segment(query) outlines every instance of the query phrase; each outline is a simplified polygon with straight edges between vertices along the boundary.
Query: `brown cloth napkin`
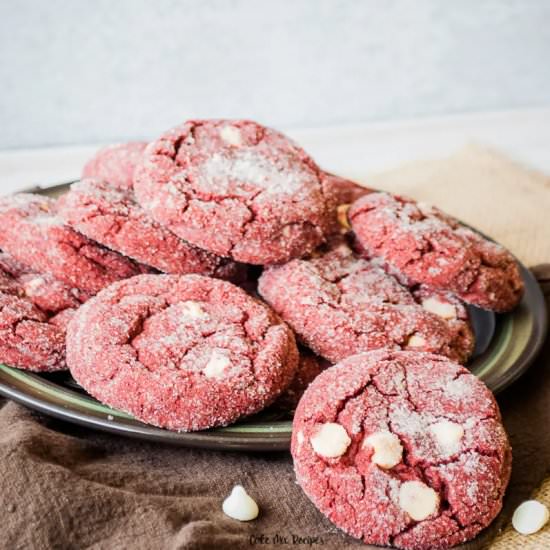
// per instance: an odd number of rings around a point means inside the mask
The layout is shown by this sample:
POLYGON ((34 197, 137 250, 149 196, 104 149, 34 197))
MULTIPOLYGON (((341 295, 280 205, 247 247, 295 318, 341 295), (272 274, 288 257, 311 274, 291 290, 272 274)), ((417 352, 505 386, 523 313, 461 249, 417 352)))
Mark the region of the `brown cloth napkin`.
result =
MULTIPOLYGON (((317 511, 296 484, 289 453, 257 454, 213 452, 161 446, 99 433, 43 416, 0 398, 0 511, 2 515, 0 549, 95 549, 260 548, 265 547, 334 549, 361 547, 361 543, 344 535, 317 511), (260 517, 251 523, 240 523, 223 516, 221 502, 236 483, 242 484, 260 505, 260 517)), ((419 193, 412 186, 407 193, 439 204, 508 244, 523 261, 541 263, 550 260, 549 242, 540 229, 547 219, 550 179, 512 164, 506 158, 472 147, 449 159, 427 163, 422 177, 422 164, 416 165, 419 193), (506 221, 494 219, 506 211, 493 208, 495 202, 501 205, 524 205, 506 210, 513 213, 506 221), (480 216, 466 216, 472 203, 480 216), (524 200, 527 187, 530 199, 524 200)), ((550 375, 550 344, 526 375, 498 398, 514 450, 513 474, 503 513, 478 539, 460 548, 488 548, 500 529, 494 548, 550 548, 550 528, 527 539, 508 531, 509 518, 515 506, 542 486, 538 496, 550 502, 550 375)), ((374 187, 391 179, 395 189, 401 191, 400 182, 410 182, 411 167, 368 181, 374 187)), ((550 267, 541 266, 536 271, 550 297, 550 267)))

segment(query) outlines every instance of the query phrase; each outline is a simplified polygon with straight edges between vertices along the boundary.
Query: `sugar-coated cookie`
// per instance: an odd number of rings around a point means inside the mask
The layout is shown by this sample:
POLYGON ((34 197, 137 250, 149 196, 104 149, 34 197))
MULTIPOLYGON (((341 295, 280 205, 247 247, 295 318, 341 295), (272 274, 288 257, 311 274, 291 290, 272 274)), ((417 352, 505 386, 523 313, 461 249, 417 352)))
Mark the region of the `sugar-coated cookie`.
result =
POLYGON ((385 347, 392 349, 410 349, 440 353, 464 363, 473 351, 474 337, 467 318, 448 320, 417 303, 410 291, 376 264, 360 257, 354 253, 343 237, 334 237, 327 249, 306 260, 293 260, 283 265, 266 268, 259 279, 259 293, 293 329, 304 344, 316 353, 333 363, 356 353, 385 347))
POLYGON ((444 549, 471 539, 488 526, 500 511, 511 468, 511 451, 495 399, 485 385, 467 370, 441 356, 419 352, 379 350, 351 356, 320 374, 307 389, 299 404, 294 418, 291 448, 298 482, 319 510, 345 532, 370 544, 414 550, 444 549))
POLYGON ((331 214, 322 183, 322 172, 306 153, 281 133, 249 121, 202 120, 187 122, 166 133, 147 147, 142 164, 135 170, 134 187, 138 201, 158 221, 185 240, 213 253, 251 264, 265 264, 278 263, 307 254, 323 241, 331 223, 331 214))
POLYGON ((437 289, 451 291, 468 303, 499 312, 511 310, 519 303, 523 292, 523 283, 517 262, 511 254, 501 246, 486 239, 435 208, 412 200, 386 193, 373 193, 356 200, 347 213, 355 235, 369 257, 380 258, 391 272, 397 275, 408 285, 424 284, 437 289))
POLYGON ((290 382, 297 367, 298 353, 292 332, 268 307, 229 282, 200 275, 142 275, 113 284, 82 305, 69 325, 67 335, 67 362, 72 374, 79 384, 100 401, 130 414, 147 423, 177 431, 192 431, 230 424, 243 416, 257 412, 274 401, 290 382))

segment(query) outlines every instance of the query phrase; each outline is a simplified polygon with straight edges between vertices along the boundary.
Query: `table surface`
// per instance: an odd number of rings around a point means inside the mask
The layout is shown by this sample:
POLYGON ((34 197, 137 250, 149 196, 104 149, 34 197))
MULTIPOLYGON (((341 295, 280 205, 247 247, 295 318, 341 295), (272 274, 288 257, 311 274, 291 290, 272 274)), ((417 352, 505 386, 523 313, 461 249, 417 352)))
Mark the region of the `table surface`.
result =
MULTIPOLYGON (((443 157, 470 143, 477 143, 496 148, 517 160, 542 171, 550 173, 550 108, 459 115, 384 123, 302 129, 288 129, 287 133, 299 142, 318 162, 323 168, 361 181, 380 171, 392 168, 401 163, 417 159, 443 157)), ((78 177, 83 164, 100 145, 90 145, 37 149, 0 151, 0 193, 7 193, 37 185, 46 185, 74 180, 78 177)))

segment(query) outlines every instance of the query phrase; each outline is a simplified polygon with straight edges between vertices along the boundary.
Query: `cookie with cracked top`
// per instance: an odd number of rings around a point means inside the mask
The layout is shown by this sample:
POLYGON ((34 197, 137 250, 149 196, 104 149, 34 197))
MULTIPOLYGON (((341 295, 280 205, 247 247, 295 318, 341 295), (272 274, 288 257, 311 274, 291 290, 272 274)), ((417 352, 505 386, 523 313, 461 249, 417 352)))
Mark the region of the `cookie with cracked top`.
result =
POLYGON ((143 161, 135 172, 134 187, 138 201, 158 221, 185 240, 221 256, 230 257, 238 261, 259 265, 283 262, 307 254, 322 242, 331 225, 331 214, 322 183, 322 172, 308 155, 281 133, 249 121, 202 120, 188 122, 167 132, 146 148, 143 161))
POLYGON ((441 356, 419 352, 379 350, 352 356, 321 373, 308 388, 299 404, 294 418, 291 448, 298 483, 320 511, 345 532, 370 544, 413 550, 444 549, 471 539, 491 523, 500 511, 511 470, 511 450, 494 397, 484 384, 467 370, 441 356))
POLYGON ((117 144, 108 146, 101 149, 86 163, 82 171, 81 178, 96 178, 100 180, 108 182, 111 186, 124 190, 131 189, 133 185, 133 179, 135 168, 141 161, 147 142, 130 142, 129 143, 117 144))
POLYGON ((247 295, 245 291, 228 282, 200 275, 142 275, 113 284, 92 298, 80 308, 69 325, 67 336, 67 364, 78 383, 100 401, 130 414, 144 422, 175 431, 193 431, 230 424, 241 417, 257 412, 274 401, 290 382, 296 370, 298 353, 292 332, 268 306, 247 295))
MULTIPOLYGON (((297 259, 280 266, 269 266, 259 277, 258 292, 293 329, 304 344, 319 355, 334 363, 352 354, 384 347, 392 349, 409 349, 439 353, 464 363, 474 350, 474 337, 466 311, 455 309, 452 314, 444 307, 441 315, 435 312, 430 301, 418 303, 410 291, 376 264, 357 255, 342 236, 332 237, 325 251, 319 252, 309 259, 297 259)), ((440 302, 434 299, 435 306, 440 302)))
POLYGON ((523 293, 523 283, 517 262, 513 256, 501 246, 486 239, 437 209, 409 199, 385 193, 374 193, 361 198, 352 205, 348 213, 348 218, 359 242, 369 257, 381 258, 391 272, 397 274, 408 285, 424 284, 433 288, 450 291, 466 302, 486 309, 503 312, 513 309, 519 302, 523 293))
POLYGON ((103 247, 67 226, 58 215, 56 201, 46 196, 23 193, 0 198, 0 247, 11 255, 34 271, 49 274, 70 286, 92 294, 97 292, 112 282, 141 273, 152 271, 149 267, 139 264, 113 251, 103 247))
POLYGON ((242 269, 232 261, 220 257, 187 243, 148 215, 137 203, 132 190, 116 189, 107 182, 94 179, 87 179, 72 185, 69 192, 58 199, 58 212, 66 223, 81 233, 107 247, 164 272, 178 274, 196 273, 227 278, 235 278, 242 269))

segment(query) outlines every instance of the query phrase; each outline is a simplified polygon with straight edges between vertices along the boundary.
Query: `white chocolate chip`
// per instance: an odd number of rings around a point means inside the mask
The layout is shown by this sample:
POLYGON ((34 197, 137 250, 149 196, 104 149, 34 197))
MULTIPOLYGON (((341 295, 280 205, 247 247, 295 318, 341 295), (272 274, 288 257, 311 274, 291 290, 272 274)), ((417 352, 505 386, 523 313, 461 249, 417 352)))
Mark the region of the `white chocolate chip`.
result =
POLYGON ((392 468, 401 462, 402 458, 403 448, 398 437, 394 434, 388 431, 380 431, 372 434, 365 439, 363 446, 369 446, 373 448, 374 452, 370 460, 382 468, 387 469, 392 468))
POLYGON ((229 496, 224 501, 222 507, 224 513, 231 518, 241 521, 249 521, 255 519, 259 513, 259 509, 257 503, 249 496, 244 488, 240 485, 236 485, 229 496))
POLYGON ((535 533, 541 529, 548 521, 549 517, 549 511, 546 505, 536 500, 529 500, 524 502, 516 508, 512 518, 512 524, 515 530, 522 534, 527 535, 535 533))
POLYGON ((184 315, 188 316, 192 318, 199 318, 208 317, 207 313, 203 310, 198 302, 192 301, 186 301, 181 303, 181 305, 184 315))
POLYGON ((424 347, 426 344, 426 340, 421 336, 417 334, 412 334, 409 338, 407 342, 407 346, 410 347, 424 347))
POLYGON ((300 430, 297 435, 297 442, 299 446, 301 446, 304 440, 304 436, 302 432, 300 430))
POLYGON ((401 486, 399 490, 399 505, 414 521, 421 521, 429 517, 437 511, 439 504, 439 495, 431 488, 425 484, 419 481, 406 481, 401 486))
POLYGON ((242 143, 242 137, 240 132, 237 128, 230 126, 224 126, 220 131, 220 136, 224 141, 230 145, 236 146, 240 146, 242 143))
POLYGON ((31 295, 39 289, 45 282, 43 278, 41 277, 35 277, 25 282, 27 283, 24 284, 25 293, 29 295, 31 295))
POLYGON ((225 369, 229 366, 231 362, 228 356, 224 353, 218 350, 214 350, 211 355, 209 360, 203 371, 204 375, 208 378, 223 378, 225 373, 225 369))
POLYGON ((292 226, 288 225, 287 225, 283 227, 282 232, 283 236, 287 238, 291 236, 292 232, 292 226))
POLYGON ((452 453, 457 452, 460 448, 460 443, 464 433, 464 428, 459 424, 445 419, 430 426, 430 430, 434 436, 440 448, 441 448, 448 453, 452 453))
POLYGON ((337 423, 325 423, 319 427, 315 435, 310 440, 313 448, 317 454, 327 458, 334 458, 342 456, 346 451, 351 442, 351 440, 344 427, 337 423))
POLYGON ((446 320, 453 320, 457 318, 456 309, 454 305, 448 302, 442 301, 435 297, 428 297, 422 301, 422 307, 428 311, 437 315, 442 318, 446 320))

